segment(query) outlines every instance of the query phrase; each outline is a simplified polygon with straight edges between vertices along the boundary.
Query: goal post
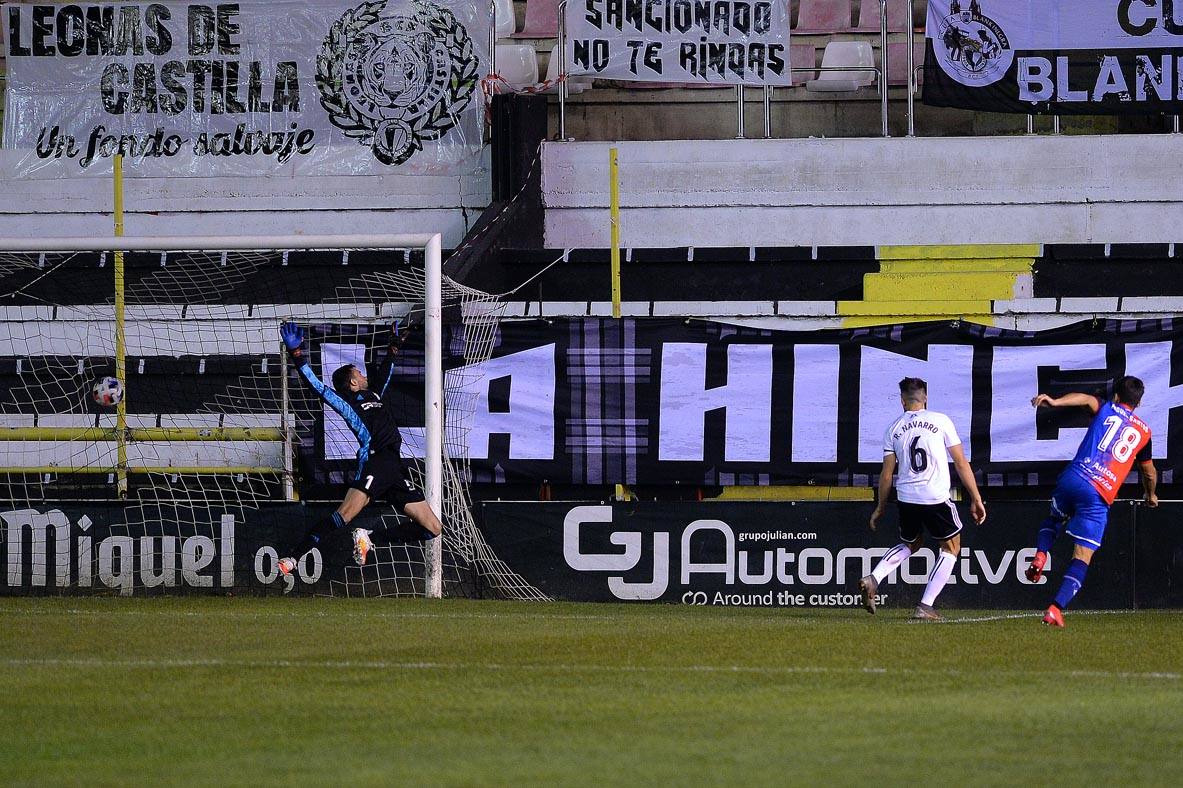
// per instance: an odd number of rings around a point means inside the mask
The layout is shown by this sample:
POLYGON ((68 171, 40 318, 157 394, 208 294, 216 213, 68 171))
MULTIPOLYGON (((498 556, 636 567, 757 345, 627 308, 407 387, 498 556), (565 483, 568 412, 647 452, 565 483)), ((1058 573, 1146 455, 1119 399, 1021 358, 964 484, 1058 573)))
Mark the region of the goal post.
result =
MULTIPOLYGON (((77 408, 78 391, 85 391, 84 362, 76 363, 82 387, 52 382, 31 384, 0 426, 0 443, 6 445, 68 443, 76 448, 48 461, 11 462, 10 450, 0 462, 0 476, 109 474, 114 479, 119 499, 127 496, 128 474, 271 476, 279 479, 289 499, 293 474, 287 356, 280 350, 281 381, 267 380, 258 390, 279 385, 280 424, 239 426, 237 413, 220 413, 217 424, 190 427, 167 423, 148 424, 127 414, 128 398, 135 402, 136 390, 127 384, 129 304, 123 256, 136 253, 160 253, 162 269, 168 255, 199 255, 201 260, 169 279, 143 280, 162 290, 159 297, 183 310, 203 309, 212 316, 265 255, 283 255, 284 266, 290 252, 342 252, 346 263, 350 249, 368 252, 422 250, 424 257, 422 279, 395 282, 381 271, 343 285, 375 303, 371 323, 389 311, 382 308, 420 287, 424 326, 423 455, 423 493, 446 530, 452 527, 444 507, 445 424, 442 239, 439 233, 408 234, 131 237, 0 238, 0 296, 28 295, 28 311, 50 310, 49 324, 62 313, 79 314, 83 328, 56 341, 15 326, 22 318, 3 317, 5 347, 0 355, 25 356, 73 353, 69 343, 92 341, 111 352, 116 375, 128 394, 117 405, 114 424, 100 415, 92 425, 77 408), (48 262, 69 259, 72 254, 113 255, 110 300, 80 308, 72 304, 53 304, 38 292, 64 263, 48 262), (139 463, 128 447, 177 443, 256 446, 275 443, 281 448, 256 452, 279 460, 269 464, 186 462, 172 455, 160 463, 139 463), (91 328, 111 318, 114 337, 96 339, 91 328)), ((427 574, 423 587, 427 597, 443 596, 442 539, 433 539, 423 549, 427 574)), ((271 315, 270 350, 278 345, 274 330, 284 318, 307 323, 294 311, 282 318, 277 304, 265 304, 269 311, 247 304, 254 323, 256 310, 271 315)), ((144 319, 164 324, 165 332, 172 313, 144 319)), ((309 293, 303 303, 321 302, 324 293, 309 293)), ((248 400, 257 393, 242 385, 241 398, 248 400)), ((226 456, 251 457, 251 451, 228 451, 226 456)), ((243 344, 247 338, 226 337, 231 344, 243 344)), ((86 357, 88 347, 78 347, 78 357, 86 357)), ((181 457, 201 454, 178 452, 181 457)))

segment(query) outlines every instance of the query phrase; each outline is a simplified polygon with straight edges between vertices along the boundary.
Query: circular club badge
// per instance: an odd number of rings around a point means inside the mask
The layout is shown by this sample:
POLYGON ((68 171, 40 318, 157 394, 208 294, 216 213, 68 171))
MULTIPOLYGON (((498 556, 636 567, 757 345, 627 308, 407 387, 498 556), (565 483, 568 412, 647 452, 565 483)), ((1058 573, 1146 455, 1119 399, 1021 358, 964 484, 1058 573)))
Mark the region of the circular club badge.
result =
POLYGON ((317 60, 317 82, 322 104, 334 125, 371 148, 375 158, 386 165, 401 165, 423 147, 423 141, 437 139, 458 124, 460 113, 468 106, 477 85, 478 60, 471 37, 450 10, 424 0, 411 3, 412 16, 398 15, 387 10, 387 0, 375 0, 347 10, 328 32, 317 60))
POLYGON ((971 87, 981 87, 995 83, 1003 77, 1013 62, 1014 52, 1004 31, 994 20, 984 15, 978 0, 970 0, 967 7, 957 0, 952 1, 949 16, 939 22, 933 48, 937 59, 945 73, 961 84, 971 87))

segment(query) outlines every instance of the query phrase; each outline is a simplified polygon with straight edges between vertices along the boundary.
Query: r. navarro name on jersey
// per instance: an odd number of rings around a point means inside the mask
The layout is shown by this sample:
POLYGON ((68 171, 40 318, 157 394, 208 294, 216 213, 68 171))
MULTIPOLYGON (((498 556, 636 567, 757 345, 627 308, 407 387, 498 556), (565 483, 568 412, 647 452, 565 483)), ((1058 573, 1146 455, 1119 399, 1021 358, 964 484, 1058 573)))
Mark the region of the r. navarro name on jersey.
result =
POLYGON ((940 434, 940 427, 928 421, 921 420, 906 422, 898 426, 900 431, 892 435, 894 439, 898 439, 906 432, 916 429, 925 429, 934 434, 940 434))

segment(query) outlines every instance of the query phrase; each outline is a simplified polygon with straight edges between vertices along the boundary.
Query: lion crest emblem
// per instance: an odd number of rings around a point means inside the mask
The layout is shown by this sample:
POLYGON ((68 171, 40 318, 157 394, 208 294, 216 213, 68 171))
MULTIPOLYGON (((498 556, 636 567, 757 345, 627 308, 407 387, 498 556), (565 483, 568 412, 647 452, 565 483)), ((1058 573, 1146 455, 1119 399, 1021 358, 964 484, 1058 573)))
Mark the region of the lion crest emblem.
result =
POLYGON ((363 3, 345 12, 331 27, 318 54, 316 80, 321 102, 332 123, 347 135, 370 147, 376 160, 388 165, 401 165, 423 148, 423 141, 437 139, 458 124, 460 114, 468 106, 477 85, 478 60, 470 36, 451 11, 423 0, 413 1, 411 17, 387 12, 387 0, 363 3))

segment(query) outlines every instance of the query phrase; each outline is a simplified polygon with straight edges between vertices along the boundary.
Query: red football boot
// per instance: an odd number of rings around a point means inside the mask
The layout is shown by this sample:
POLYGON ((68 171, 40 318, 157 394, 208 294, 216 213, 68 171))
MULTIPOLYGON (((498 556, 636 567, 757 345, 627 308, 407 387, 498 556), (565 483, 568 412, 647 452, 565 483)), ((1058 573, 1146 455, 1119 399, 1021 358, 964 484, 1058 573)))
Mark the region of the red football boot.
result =
POLYGON ((1050 627, 1061 628, 1065 627, 1062 611, 1055 605, 1049 606, 1042 619, 1042 623, 1050 627))
POLYGON ((1026 578, 1032 583, 1038 583, 1042 576, 1044 568, 1048 558, 1048 553, 1038 550, 1025 572, 1026 578))

